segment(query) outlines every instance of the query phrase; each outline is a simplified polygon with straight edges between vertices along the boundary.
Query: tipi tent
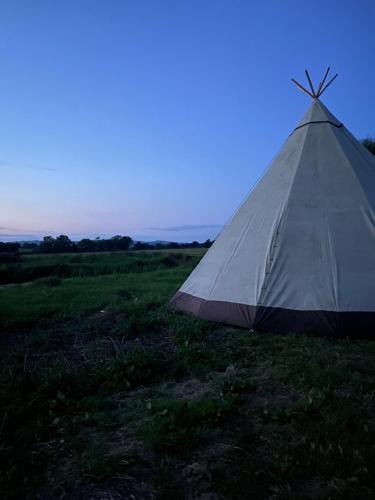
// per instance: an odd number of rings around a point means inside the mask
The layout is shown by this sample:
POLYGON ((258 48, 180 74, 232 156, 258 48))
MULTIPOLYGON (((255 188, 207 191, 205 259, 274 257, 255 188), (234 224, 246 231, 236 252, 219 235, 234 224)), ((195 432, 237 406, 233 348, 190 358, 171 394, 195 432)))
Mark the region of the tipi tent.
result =
POLYGON ((317 93, 311 86, 311 93, 298 84, 313 98, 313 102, 261 179, 224 228, 215 242, 171 301, 174 307, 202 318, 262 331, 277 332, 299 332, 329 334, 375 334, 375 158, 319 100, 323 87, 320 83, 317 93))

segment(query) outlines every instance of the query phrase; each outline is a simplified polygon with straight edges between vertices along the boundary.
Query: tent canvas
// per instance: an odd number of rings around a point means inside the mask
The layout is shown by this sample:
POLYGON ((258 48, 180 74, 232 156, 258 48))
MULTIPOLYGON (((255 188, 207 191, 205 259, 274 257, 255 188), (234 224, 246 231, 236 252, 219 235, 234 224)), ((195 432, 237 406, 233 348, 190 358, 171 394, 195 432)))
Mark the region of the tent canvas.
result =
POLYGON ((194 314, 202 318, 262 331, 281 332, 301 332, 326 334, 371 333, 375 326, 375 158, 315 96, 311 105, 259 182, 254 187, 247 198, 235 213, 206 254, 171 301, 175 308, 194 314))

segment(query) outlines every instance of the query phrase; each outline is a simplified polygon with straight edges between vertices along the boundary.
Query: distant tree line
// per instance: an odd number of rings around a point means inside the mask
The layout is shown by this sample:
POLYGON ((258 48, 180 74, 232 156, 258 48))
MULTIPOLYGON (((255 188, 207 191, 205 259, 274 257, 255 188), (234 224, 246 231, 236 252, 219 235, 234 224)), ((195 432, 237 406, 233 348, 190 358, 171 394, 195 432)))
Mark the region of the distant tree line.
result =
POLYGON ((131 237, 118 235, 107 239, 102 239, 98 238, 94 239, 85 238, 79 241, 73 241, 66 235, 61 235, 57 237, 45 236, 41 242, 4 243, 0 242, 0 262, 14 262, 19 259, 20 251, 26 251, 34 253, 46 253, 97 252, 106 252, 130 250, 153 250, 168 249, 191 248, 209 248, 213 242, 209 239, 202 243, 195 241, 188 243, 166 242, 146 243, 148 242, 134 242, 131 237))
POLYGON ((16 242, 0 242, 0 253, 13 252, 17 252, 19 249, 21 245, 20 243, 16 242))
POLYGON ((51 236, 45 236, 42 241, 33 248, 34 252, 37 251, 44 253, 57 253, 80 252, 100 252, 132 250, 138 250, 161 249, 166 248, 168 249, 209 247, 213 243, 209 240, 199 244, 196 240, 191 243, 158 243, 152 244, 144 242, 134 242, 131 237, 118 235, 112 237, 108 239, 102 239, 98 238, 94 239, 85 238, 77 242, 72 241, 67 235, 61 235, 55 238, 51 236))
POLYGON ((0 264, 3 263, 7 263, 16 262, 20 259, 19 250, 21 246, 21 244, 17 242, 0 242, 0 264))
POLYGON ((209 239, 202 243, 195 241, 188 243, 167 242, 163 243, 159 243, 135 242, 131 249, 134 250, 144 250, 151 249, 155 250, 166 249, 172 249, 195 248, 208 248, 214 243, 209 239))
POLYGON ((132 245, 133 241, 129 236, 123 236, 117 235, 108 239, 99 239, 101 238, 91 239, 85 238, 77 242, 72 241, 67 235, 61 235, 55 238, 51 236, 45 236, 39 244, 37 243, 33 250, 45 253, 58 253, 81 252, 90 252, 111 251, 128 250, 131 245, 132 245))

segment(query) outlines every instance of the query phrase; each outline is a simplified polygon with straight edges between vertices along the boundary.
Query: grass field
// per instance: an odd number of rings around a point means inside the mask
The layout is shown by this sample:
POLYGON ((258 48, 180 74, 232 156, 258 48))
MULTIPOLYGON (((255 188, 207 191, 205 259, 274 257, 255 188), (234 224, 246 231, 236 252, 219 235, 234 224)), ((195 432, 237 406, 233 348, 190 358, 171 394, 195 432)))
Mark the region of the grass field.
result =
POLYGON ((370 341, 337 340, 299 335, 258 334, 203 321, 171 310, 166 303, 199 260, 203 250, 47 256, 26 256, 20 264, 1 265, 0 283, 17 285, 0 289, 1 356, 0 381, 0 498, 143 499, 370 499, 375 497, 375 343, 370 341))

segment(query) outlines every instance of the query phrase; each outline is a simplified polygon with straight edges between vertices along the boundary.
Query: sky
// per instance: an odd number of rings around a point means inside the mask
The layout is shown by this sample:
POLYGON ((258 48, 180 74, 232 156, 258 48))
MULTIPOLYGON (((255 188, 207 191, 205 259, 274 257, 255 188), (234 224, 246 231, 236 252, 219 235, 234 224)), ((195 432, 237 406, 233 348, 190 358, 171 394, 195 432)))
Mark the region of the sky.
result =
POLYGON ((291 84, 290 77, 304 82, 304 68, 309 69, 315 82, 319 81, 328 64, 340 75, 321 99, 358 139, 375 135, 374 87, 375 2, 371 0, 316 0, 313 4, 294 0, 44 0, 0 0, 0 240, 37 239, 44 235, 68 234, 72 239, 123 234, 138 240, 199 241, 215 237, 278 151, 309 105, 311 100, 291 84))

